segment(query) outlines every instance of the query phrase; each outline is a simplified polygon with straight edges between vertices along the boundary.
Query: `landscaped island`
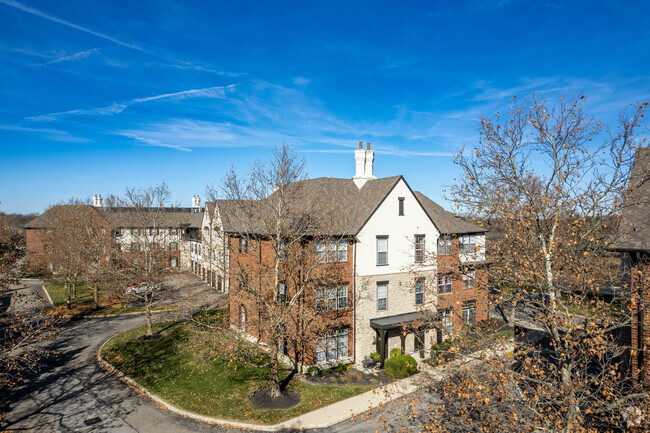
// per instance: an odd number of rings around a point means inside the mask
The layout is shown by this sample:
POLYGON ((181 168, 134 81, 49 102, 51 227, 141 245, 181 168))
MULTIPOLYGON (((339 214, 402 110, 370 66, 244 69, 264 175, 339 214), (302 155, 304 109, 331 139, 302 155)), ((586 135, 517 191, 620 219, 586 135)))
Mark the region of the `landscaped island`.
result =
MULTIPOLYGON (((244 341, 235 342, 236 337, 229 329, 221 329, 211 332, 200 331, 188 321, 157 325, 153 329, 161 336, 155 339, 137 338, 145 333, 146 327, 136 328, 117 335, 107 342, 101 352, 101 356, 116 368, 142 386, 179 408, 203 415, 228 420, 266 424, 275 424, 370 390, 376 385, 323 386, 311 384, 296 378, 289 381, 288 389, 299 394, 302 398, 298 405, 289 409, 261 409, 251 403, 250 396, 258 390, 268 387, 269 367, 256 367, 245 361, 238 354, 224 348, 240 347, 241 351, 255 352, 254 345, 244 341)), ((267 354, 259 350, 257 364, 262 365, 267 354)), ((286 370, 285 377, 290 373, 286 370)))

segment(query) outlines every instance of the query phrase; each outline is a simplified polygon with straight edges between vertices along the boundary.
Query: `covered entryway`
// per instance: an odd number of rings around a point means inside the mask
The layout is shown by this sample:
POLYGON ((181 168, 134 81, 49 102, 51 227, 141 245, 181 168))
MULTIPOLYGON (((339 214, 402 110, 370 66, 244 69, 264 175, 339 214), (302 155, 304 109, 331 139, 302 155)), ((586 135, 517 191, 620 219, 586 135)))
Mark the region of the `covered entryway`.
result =
MULTIPOLYGON (((414 334, 415 340, 415 348, 420 351, 421 358, 424 353, 425 333, 433 327, 437 329, 437 322, 434 314, 427 312, 414 312, 379 318, 371 319, 370 326, 376 331, 376 343, 377 351, 380 355, 380 367, 383 368, 385 359, 388 358, 388 339, 391 337, 399 336, 401 341, 401 347, 402 353, 405 353, 406 337, 409 334, 414 334)), ((441 339, 442 333, 437 331, 437 340, 441 339)))

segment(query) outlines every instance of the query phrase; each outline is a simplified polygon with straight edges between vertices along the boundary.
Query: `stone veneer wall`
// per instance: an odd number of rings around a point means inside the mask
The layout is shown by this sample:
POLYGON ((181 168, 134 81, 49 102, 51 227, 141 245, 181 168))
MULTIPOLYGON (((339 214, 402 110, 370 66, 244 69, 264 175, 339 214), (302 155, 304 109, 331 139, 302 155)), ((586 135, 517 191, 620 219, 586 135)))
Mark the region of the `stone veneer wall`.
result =
MULTIPOLYGON (((356 330, 356 363, 360 364, 364 358, 376 350, 375 338, 376 334, 375 330, 371 328, 370 323, 371 319, 418 311, 419 308, 426 308, 430 310, 435 310, 435 293, 433 289, 434 273, 430 272, 425 275, 417 275, 426 278, 425 287, 425 307, 419 307, 415 306, 415 284, 416 274, 407 272, 368 276, 363 277, 357 276, 355 281, 356 289, 355 300, 357 305, 355 322, 356 330), (388 281, 388 300, 387 311, 377 312, 377 282, 388 281)), ((407 353, 412 353, 414 349, 414 333, 406 335, 405 348, 407 353)), ((425 333, 425 349, 429 348, 436 337, 436 330, 430 330, 425 333)), ((388 343, 389 349, 402 347, 399 336, 389 338, 388 343)))

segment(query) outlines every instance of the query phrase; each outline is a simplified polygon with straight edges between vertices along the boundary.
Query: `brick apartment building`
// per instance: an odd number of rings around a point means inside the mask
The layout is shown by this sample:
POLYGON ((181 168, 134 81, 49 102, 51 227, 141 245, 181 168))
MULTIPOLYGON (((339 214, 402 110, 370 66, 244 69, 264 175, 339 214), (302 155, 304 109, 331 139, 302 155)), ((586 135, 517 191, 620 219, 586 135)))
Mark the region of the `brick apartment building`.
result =
MULTIPOLYGON (((432 343, 460 331, 464 324, 487 319, 485 256, 485 230, 448 212, 421 193, 413 191, 402 176, 376 179, 373 175, 374 152, 360 147, 355 151, 356 175, 351 179, 321 178, 300 182, 301 205, 313 213, 328 213, 328 217, 339 222, 338 229, 327 236, 319 235, 299 246, 305 254, 311 254, 330 280, 305 298, 301 314, 315 315, 319 326, 311 337, 293 339, 296 329, 287 329, 288 341, 280 341, 281 351, 292 357, 300 352, 300 362, 306 365, 318 364, 323 365, 345 362, 359 363, 372 352, 377 351, 385 358, 391 348, 400 347, 404 352, 424 356, 432 343)), ((254 280, 260 291, 271 291, 274 285, 260 269, 258 262, 269 261, 267 268, 272 267, 275 256, 262 231, 250 233, 235 224, 236 202, 218 201, 210 204, 212 229, 219 228, 223 245, 217 245, 214 251, 223 251, 221 263, 227 263, 223 277, 229 291, 231 325, 257 340, 268 343, 268 322, 263 308, 250 297, 242 296, 242 274, 249 286, 254 280)), ((293 287, 286 282, 284 296, 291 296, 293 287)), ((287 281, 296 269, 285 269, 287 281)), ((223 268, 213 267, 213 273, 221 273, 223 268)))

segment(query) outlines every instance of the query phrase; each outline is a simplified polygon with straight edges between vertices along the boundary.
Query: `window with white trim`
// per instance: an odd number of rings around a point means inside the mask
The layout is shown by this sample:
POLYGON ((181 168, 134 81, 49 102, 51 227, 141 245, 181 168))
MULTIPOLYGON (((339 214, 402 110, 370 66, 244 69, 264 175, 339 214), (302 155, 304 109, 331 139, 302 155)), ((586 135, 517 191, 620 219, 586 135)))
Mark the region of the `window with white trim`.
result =
POLYGON ((282 282, 281 281, 278 285, 278 303, 283 304, 285 304, 287 299, 287 295, 286 284, 282 282))
POLYGON ((452 254, 452 241, 451 237, 442 235, 438 238, 437 243, 437 255, 447 255, 452 254))
POLYGON ((476 274, 475 270, 470 270, 463 273, 463 288, 472 288, 476 287, 476 274))
POLYGON ((462 312, 463 322, 466 324, 470 325, 474 325, 475 323, 475 301, 468 301, 463 305, 462 312))
POLYGON ((424 278, 418 278, 416 279, 415 288, 415 304, 416 306, 423 305, 424 303, 424 278))
POLYGON ((342 286, 316 290, 316 303, 315 305, 316 311, 326 311, 347 308, 348 306, 348 288, 347 284, 342 286))
POLYGON ((443 275, 437 277, 437 281, 438 291, 439 294, 445 294, 452 293, 452 276, 450 275, 443 275))
POLYGON ((241 238, 240 241, 240 253, 243 254, 247 254, 248 250, 248 240, 245 238, 241 238))
POLYGON ((377 236, 376 240, 377 244, 377 266, 388 265, 387 255, 388 245, 388 236, 377 236))
POLYGON ((459 249, 460 253, 476 253, 476 235, 464 235, 459 238, 459 249))
POLYGON ((421 263, 425 261, 425 235, 415 235, 415 262, 417 263, 421 263))
POLYGON ((316 346, 316 362, 317 364, 344 359, 348 357, 349 335, 349 329, 346 327, 343 328, 335 329, 318 338, 316 346))
POLYGON ((318 263, 333 262, 343 262, 348 260, 347 253, 347 242, 344 240, 334 241, 336 240, 315 240, 315 249, 316 259, 318 263))
POLYGON ((441 325, 447 335, 453 335, 453 309, 449 308, 441 310, 440 318, 441 316, 441 325))
POLYGON ((387 311, 388 286, 388 282, 384 281, 385 282, 377 282, 377 311, 387 311))

